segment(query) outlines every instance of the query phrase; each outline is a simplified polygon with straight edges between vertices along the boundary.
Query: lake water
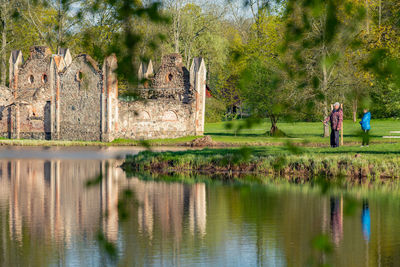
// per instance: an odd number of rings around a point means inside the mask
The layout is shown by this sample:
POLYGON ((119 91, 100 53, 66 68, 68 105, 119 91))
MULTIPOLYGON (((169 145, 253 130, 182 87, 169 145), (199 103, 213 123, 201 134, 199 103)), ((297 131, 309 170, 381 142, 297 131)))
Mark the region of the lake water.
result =
POLYGON ((123 266, 141 266, 146 265, 171 266, 304 266, 310 263, 328 263, 332 266, 400 266, 400 197, 390 194, 373 193, 363 196, 355 194, 356 202, 348 200, 345 194, 323 195, 307 187, 275 185, 244 185, 215 182, 186 184, 172 182, 159 182, 127 177, 119 167, 121 160, 115 159, 130 153, 137 153, 131 148, 124 149, 70 148, 0 148, 0 266, 123 266), (105 236, 118 250, 117 261, 112 261, 102 249, 97 237, 99 232, 103 232, 105 236), (127 208, 129 215, 127 220, 121 221, 117 204, 125 189, 130 189, 133 194, 127 208), (322 253, 313 248, 312 241, 323 233, 332 245, 330 253, 322 253), (87 188, 84 184, 101 174, 103 178, 98 185, 87 188), (346 216, 347 206, 354 209, 351 216, 346 216))

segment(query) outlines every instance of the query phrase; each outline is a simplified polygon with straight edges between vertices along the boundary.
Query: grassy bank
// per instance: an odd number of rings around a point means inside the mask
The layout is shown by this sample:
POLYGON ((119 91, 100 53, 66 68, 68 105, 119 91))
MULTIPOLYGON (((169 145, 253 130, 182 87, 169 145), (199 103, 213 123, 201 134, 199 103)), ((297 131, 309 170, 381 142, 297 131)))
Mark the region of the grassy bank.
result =
POLYGON ((0 139, 0 145, 7 146, 142 146, 147 145, 154 146, 182 146, 198 137, 190 136, 186 137, 172 139, 158 139, 146 141, 145 145, 142 141, 127 139, 117 139, 111 142, 89 141, 73 141, 51 140, 42 140, 20 139, 0 139))
POLYGON ((194 151, 170 152, 159 153, 146 151, 127 158, 123 166, 125 170, 132 173, 145 171, 153 173, 184 173, 227 174, 231 175, 250 174, 285 177, 292 179, 299 179, 306 181, 314 177, 345 177, 350 180, 363 182, 370 181, 392 180, 400 177, 400 144, 381 144, 365 148, 353 146, 342 147, 337 149, 313 147, 306 147, 300 148, 289 145, 285 146, 274 146, 264 147, 220 149, 206 149, 194 151))
MULTIPOLYGON (((327 146, 329 143, 329 138, 323 138, 322 133, 323 127, 321 122, 298 122, 294 123, 284 122, 279 123, 278 126, 286 135, 285 137, 274 138, 267 135, 266 133, 270 127, 270 123, 266 120, 250 128, 242 127, 245 123, 241 120, 229 122, 209 123, 205 125, 205 135, 211 136, 216 146, 221 147, 256 146, 273 146, 285 144, 286 142, 291 141, 303 146, 327 146), (242 130, 237 131, 238 127, 242 130)), ((140 141, 127 139, 117 139, 112 142, 65 141, 25 140, 18 140, 0 139, 0 145, 39 146, 140 146, 144 144, 140 141)), ((372 120, 371 141, 372 144, 390 143, 400 143, 400 139, 383 139, 382 136, 389 135, 389 131, 400 131, 400 120, 390 119, 386 120, 372 120)), ((344 141, 345 145, 354 145, 360 143, 360 125, 351 121, 344 121, 344 141)), ((147 141, 145 145, 156 146, 189 146, 190 142, 197 138, 196 136, 188 136, 174 139, 156 139, 147 141)))

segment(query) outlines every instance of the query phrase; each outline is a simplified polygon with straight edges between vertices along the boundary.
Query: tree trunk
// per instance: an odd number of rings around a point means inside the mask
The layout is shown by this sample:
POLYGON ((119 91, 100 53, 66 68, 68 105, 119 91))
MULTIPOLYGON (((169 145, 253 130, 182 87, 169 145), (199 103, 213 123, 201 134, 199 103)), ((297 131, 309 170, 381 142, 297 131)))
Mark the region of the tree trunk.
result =
POLYGON ((357 100, 354 100, 353 103, 353 122, 356 123, 357 119, 357 113, 358 105, 357 100))
POLYGON ((62 0, 59 0, 58 20, 58 26, 57 49, 56 53, 58 53, 59 48, 63 47, 62 46, 63 38, 63 12, 62 14, 63 5, 62 0))
POLYGON ((324 137, 329 137, 330 135, 329 124, 327 123, 328 124, 324 124, 324 137))
POLYGON ((174 38, 174 47, 175 53, 179 53, 180 47, 179 41, 180 37, 180 26, 181 20, 180 22, 181 16, 181 10, 180 1, 176 1, 175 6, 175 14, 173 14, 173 24, 174 30, 173 28, 174 38))
POLYGON ((369 14, 369 3, 368 1, 370 0, 365 0, 366 10, 366 31, 368 35, 370 32, 369 14))
POLYGON ((270 132, 270 136, 275 136, 278 132, 277 122, 277 118, 274 116, 270 116, 271 125, 270 132))
POLYGON ((4 1, 3 0, 1 7, 2 30, 2 34, 1 53, 1 62, 0 66, 1 78, 1 85, 4 86, 6 85, 6 79, 7 75, 6 68, 7 61, 6 60, 6 55, 7 35, 7 16, 6 12, 7 12, 6 2, 4 1))
POLYGON ((379 16, 378 20, 379 28, 379 30, 381 25, 382 11, 382 4, 381 0, 379 0, 379 16))
MULTIPOLYGON (((329 137, 330 135, 329 127, 329 123, 324 123, 323 134, 324 132, 323 137, 329 137)), ((327 103, 328 102, 324 101, 324 120, 329 116, 329 112, 328 110, 327 103)))
POLYGON ((323 128, 324 133, 323 137, 329 137, 330 136, 329 123, 325 123, 327 124, 324 124, 324 130, 323 128))
MULTIPOLYGON (((328 77, 325 61, 322 65, 323 77, 323 85, 322 83, 323 88, 323 92, 325 92, 326 93, 328 89, 328 77)), ((324 119, 328 117, 329 115, 328 107, 327 106, 328 104, 325 98, 324 103, 324 119)), ((329 137, 329 126, 328 124, 324 124, 324 130, 323 137, 329 137)))

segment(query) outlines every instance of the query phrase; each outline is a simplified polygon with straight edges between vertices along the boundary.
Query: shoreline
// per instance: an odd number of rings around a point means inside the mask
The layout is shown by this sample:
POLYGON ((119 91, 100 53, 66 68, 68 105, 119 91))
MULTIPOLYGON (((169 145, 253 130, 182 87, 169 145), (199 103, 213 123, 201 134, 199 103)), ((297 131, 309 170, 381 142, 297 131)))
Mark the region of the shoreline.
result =
POLYGON ((144 172, 157 175, 175 174, 192 175, 219 175, 225 177, 240 177, 248 175, 256 175, 267 177, 277 177, 292 180, 296 180, 300 183, 312 183, 321 177, 330 179, 343 178, 346 182, 357 183, 382 183, 386 181, 400 181, 400 157, 394 152, 390 154, 378 154, 374 151, 366 151, 363 155, 357 152, 343 152, 321 148, 317 151, 310 150, 296 154, 283 147, 265 147, 259 152, 255 146, 255 152, 249 151, 245 148, 239 149, 206 149, 194 151, 162 152, 153 152, 145 151, 133 156, 128 156, 121 167, 127 172, 131 174, 144 172))
MULTIPOLYGON (((56 140, 17 139, 0 139, 0 146, 41 146, 45 147, 58 146, 62 147, 73 146, 80 146, 117 147, 125 146, 136 147, 170 147, 195 148, 212 148, 216 149, 221 148, 235 148, 247 146, 248 147, 267 147, 284 146, 289 143, 294 146, 303 147, 329 147, 329 139, 325 142, 302 142, 301 139, 295 138, 287 138, 283 140, 279 139, 272 139, 267 142, 252 142, 254 141, 246 142, 233 142, 215 141, 211 144, 208 143, 203 145, 198 143, 193 145, 194 141, 203 137, 183 137, 185 138, 171 139, 167 139, 147 140, 143 141, 139 140, 116 140, 111 142, 91 141, 78 141, 56 140)), ((371 145, 390 144, 396 144, 400 142, 379 141, 375 140, 371 141, 371 145)), ((359 145, 359 142, 353 141, 344 142, 344 147, 359 145)))

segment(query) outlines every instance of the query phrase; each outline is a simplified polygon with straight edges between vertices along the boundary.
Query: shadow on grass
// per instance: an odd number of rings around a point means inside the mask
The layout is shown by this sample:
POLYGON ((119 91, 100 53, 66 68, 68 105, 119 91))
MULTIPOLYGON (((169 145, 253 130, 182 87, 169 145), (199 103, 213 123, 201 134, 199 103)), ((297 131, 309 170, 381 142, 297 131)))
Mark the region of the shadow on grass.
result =
MULTIPOLYGON (((204 135, 215 136, 225 137, 223 136, 230 137, 254 137, 252 138, 261 137, 282 138, 300 138, 304 139, 311 138, 323 138, 323 139, 328 141, 329 143, 329 137, 325 137, 325 138, 320 134, 296 134, 286 133, 287 135, 283 137, 277 137, 271 136, 266 133, 261 134, 249 133, 232 133, 208 132, 204 135)), ((360 134, 343 134, 344 138, 360 138, 360 134)), ((375 135, 369 134, 370 138, 382 138, 382 135, 375 135)))
POLYGON ((357 150, 337 150, 335 151, 333 147, 332 151, 325 151, 315 152, 318 154, 349 154, 353 153, 360 154, 382 155, 389 155, 391 154, 396 155, 400 154, 400 151, 383 151, 365 150, 361 150, 363 149, 357 150))
POLYGON ((221 136, 238 137, 270 137, 269 135, 265 133, 263 134, 244 133, 236 133, 238 134, 232 133, 218 133, 208 132, 204 134, 206 135, 215 136, 221 136))
MULTIPOLYGON (((267 133, 260 134, 250 133, 239 133, 241 132, 234 134, 236 133, 218 133, 208 132, 204 134, 206 135, 218 137, 236 137, 261 138, 265 138, 265 137, 273 139, 280 138, 288 139, 289 138, 298 139, 301 137, 297 136, 293 136, 289 135, 283 136, 272 136, 267 133)), ((311 135, 304 135, 309 137, 311 135)))

